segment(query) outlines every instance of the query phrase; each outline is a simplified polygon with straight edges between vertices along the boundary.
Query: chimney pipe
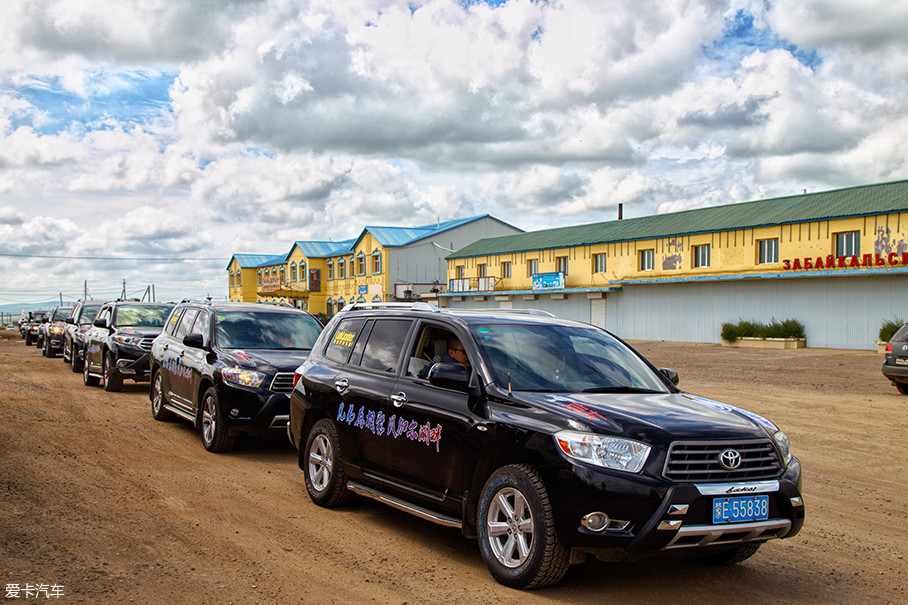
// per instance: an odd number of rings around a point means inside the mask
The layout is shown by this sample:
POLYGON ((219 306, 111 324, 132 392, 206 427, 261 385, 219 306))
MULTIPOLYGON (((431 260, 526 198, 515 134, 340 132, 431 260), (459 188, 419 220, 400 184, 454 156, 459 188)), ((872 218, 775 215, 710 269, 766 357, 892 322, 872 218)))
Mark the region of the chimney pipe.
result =
POLYGON ((623 204, 619 202, 618 207, 618 220, 622 220, 623 218, 623 204))

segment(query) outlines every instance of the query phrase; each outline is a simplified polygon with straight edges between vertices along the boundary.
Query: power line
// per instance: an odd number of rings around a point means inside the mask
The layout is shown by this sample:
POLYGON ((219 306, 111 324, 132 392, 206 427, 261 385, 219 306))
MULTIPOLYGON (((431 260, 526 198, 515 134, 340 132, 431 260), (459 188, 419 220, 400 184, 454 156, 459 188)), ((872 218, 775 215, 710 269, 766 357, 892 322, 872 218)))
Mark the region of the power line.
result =
POLYGON ((100 256, 83 256, 24 254, 6 253, 0 252, 0 256, 6 257, 29 258, 63 259, 82 260, 104 260, 143 261, 223 261, 225 257, 201 258, 193 258, 185 257, 179 258, 157 257, 122 257, 100 256))

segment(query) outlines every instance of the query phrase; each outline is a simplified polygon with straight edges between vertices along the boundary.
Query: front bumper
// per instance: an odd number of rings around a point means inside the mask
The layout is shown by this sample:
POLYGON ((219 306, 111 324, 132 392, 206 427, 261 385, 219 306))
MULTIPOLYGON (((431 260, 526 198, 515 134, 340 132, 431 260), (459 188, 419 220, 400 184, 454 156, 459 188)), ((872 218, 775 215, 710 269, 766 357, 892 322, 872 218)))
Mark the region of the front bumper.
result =
POLYGON ((253 389, 225 383, 221 383, 218 390, 220 399, 223 404, 223 412, 224 418, 229 426, 250 432, 266 433, 274 429, 286 431, 289 421, 289 394, 275 393, 267 389, 257 388, 253 389))
POLYGON ((149 353, 137 347, 133 347, 121 346, 116 349, 115 354, 117 372, 123 376, 131 378, 136 381, 147 381, 149 378, 149 363, 150 357, 149 353))
POLYGON ((800 486, 800 462, 793 457, 784 473, 776 479, 735 483, 676 483, 650 476, 596 471, 586 467, 575 466, 570 473, 574 476, 565 484, 565 471, 559 472, 557 492, 549 491, 556 509, 556 521, 560 539, 566 545, 607 560, 620 560, 662 551, 689 550, 796 536, 804 523, 805 511, 800 486), (760 495, 769 495, 768 519, 738 523, 714 524, 712 518, 713 500, 718 497, 760 495), (583 524, 584 517, 595 512, 605 513, 611 522, 601 531, 593 531, 583 524))

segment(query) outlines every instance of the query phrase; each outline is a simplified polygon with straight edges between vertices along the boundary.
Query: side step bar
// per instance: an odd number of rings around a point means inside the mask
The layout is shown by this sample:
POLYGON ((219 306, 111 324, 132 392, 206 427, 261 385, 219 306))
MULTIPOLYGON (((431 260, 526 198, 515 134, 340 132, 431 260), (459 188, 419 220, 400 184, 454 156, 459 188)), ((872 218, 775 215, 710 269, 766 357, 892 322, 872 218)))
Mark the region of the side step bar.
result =
POLYGON ((347 489, 358 494, 370 498, 411 514, 428 521, 447 527, 462 529, 462 525, 461 520, 419 507, 396 497, 388 495, 373 488, 364 486, 353 481, 347 481, 347 489))

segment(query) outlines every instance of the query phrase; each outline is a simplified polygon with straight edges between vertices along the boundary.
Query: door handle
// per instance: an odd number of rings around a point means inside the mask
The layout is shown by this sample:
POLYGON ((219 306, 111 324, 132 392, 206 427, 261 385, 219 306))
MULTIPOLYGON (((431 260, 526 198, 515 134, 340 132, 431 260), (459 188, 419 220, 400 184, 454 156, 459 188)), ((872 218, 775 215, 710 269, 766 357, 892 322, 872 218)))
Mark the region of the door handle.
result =
POLYGON ((407 398, 406 394, 402 391, 391 395, 390 397, 394 406, 396 407, 400 407, 407 403, 407 398))
POLYGON ((335 381, 335 385, 336 389, 339 393, 343 393, 349 386, 349 383, 347 379, 343 378, 335 381))

